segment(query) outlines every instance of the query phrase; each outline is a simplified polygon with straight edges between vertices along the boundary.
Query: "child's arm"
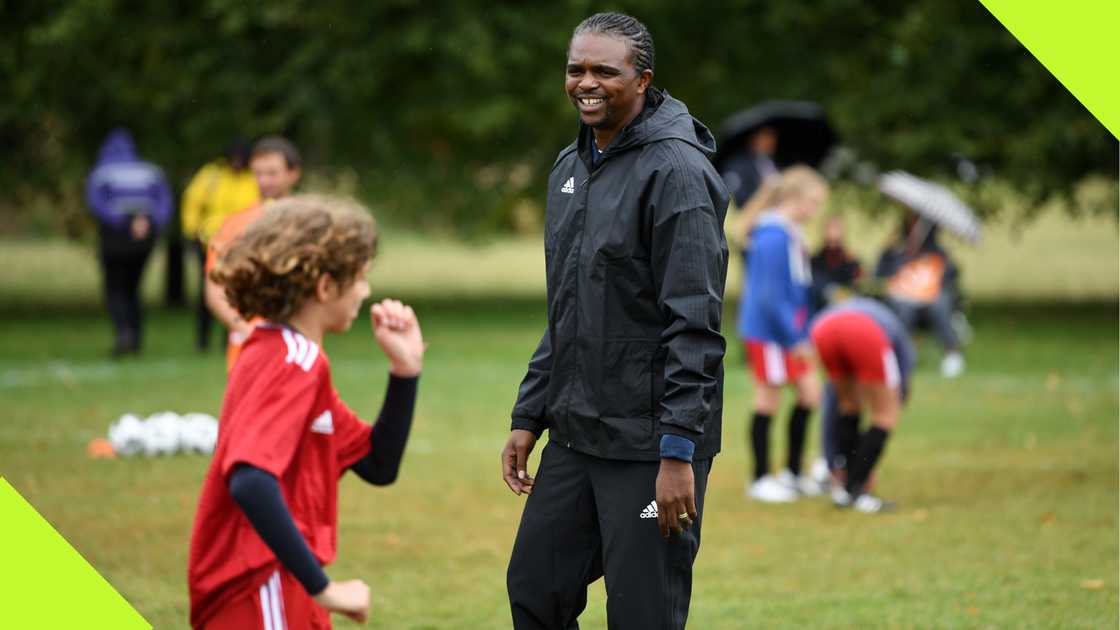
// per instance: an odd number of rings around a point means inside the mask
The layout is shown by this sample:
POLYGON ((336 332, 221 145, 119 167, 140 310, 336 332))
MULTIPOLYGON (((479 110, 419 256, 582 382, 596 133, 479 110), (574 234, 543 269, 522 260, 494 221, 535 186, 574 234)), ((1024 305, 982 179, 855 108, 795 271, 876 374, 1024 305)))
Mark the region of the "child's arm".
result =
POLYGON ((273 475, 264 470, 248 464, 238 464, 230 473, 227 485, 231 495, 258 534, 285 568, 294 575, 312 597, 324 590, 330 581, 299 531, 282 496, 279 483, 273 475))
POLYGON ((369 483, 376 485, 388 485, 394 482, 397 476, 410 430, 417 391, 418 377, 404 377, 391 375, 379 417, 370 434, 370 450, 364 457, 350 466, 357 475, 369 483))
POLYGON ((248 464, 238 464, 230 473, 227 485, 232 497, 246 516, 257 533, 275 555, 283 567, 292 573, 310 595, 327 610, 341 613, 363 623, 368 615, 369 601, 369 587, 359 580, 333 582, 328 578, 299 531, 283 499, 277 479, 266 471, 248 464))
POLYGON ((373 336, 390 362, 390 380, 379 418, 371 431, 369 452, 360 460, 350 466, 361 478, 374 485, 388 485, 396 479, 411 425, 416 395, 418 377, 421 370, 425 346, 418 321, 412 309, 399 301, 387 299, 371 306, 370 312, 373 336))

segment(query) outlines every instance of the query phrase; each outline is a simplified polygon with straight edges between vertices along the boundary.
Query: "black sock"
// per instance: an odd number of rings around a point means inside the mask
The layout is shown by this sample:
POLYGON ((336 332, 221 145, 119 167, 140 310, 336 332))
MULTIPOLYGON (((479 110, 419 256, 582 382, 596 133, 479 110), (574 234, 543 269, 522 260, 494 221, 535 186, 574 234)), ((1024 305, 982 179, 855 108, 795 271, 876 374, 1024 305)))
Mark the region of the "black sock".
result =
POLYGON ((755 412, 752 417, 750 437, 755 463, 754 478, 758 479, 769 473, 769 436, 771 415, 759 412, 755 412))
POLYGON ((885 444, 889 436, 889 432, 881 428, 873 426, 865 432, 860 440, 858 449, 853 461, 849 466, 848 473, 848 492, 854 495, 861 493, 866 482, 884 450, 885 444))
POLYGON ((859 433, 860 417, 857 413, 839 415, 836 421, 834 437, 836 450, 834 461, 829 464, 834 469, 847 470, 855 456, 855 452, 859 442, 859 433))
POLYGON ((800 476, 804 448, 805 436, 812 409, 799 403, 793 409, 790 416, 788 431, 788 469, 796 476, 800 476))

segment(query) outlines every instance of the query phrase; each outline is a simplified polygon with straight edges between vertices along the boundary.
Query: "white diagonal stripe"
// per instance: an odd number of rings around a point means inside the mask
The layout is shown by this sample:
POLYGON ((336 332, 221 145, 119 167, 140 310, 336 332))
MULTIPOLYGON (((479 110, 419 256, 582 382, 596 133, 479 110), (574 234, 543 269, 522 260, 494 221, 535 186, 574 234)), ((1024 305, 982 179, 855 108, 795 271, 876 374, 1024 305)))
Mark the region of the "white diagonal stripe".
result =
POLYGON ((310 370, 316 359, 319 351, 317 344, 313 342, 308 342, 309 348, 306 358, 299 364, 305 372, 310 370))
POLYGON ((287 348, 287 354, 284 362, 289 363, 293 361, 296 353, 296 343, 291 332, 287 329, 282 329, 282 336, 287 348))

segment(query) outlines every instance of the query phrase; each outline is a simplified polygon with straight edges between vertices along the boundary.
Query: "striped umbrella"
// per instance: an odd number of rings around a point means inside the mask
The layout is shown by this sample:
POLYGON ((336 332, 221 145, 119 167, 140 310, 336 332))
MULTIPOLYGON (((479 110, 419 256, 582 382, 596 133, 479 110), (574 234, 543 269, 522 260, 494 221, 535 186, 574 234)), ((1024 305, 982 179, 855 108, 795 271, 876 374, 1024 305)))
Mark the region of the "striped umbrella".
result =
POLYGON ((891 171, 879 177, 879 188, 881 192, 910 208, 930 222, 943 227, 971 243, 979 242, 981 234, 981 226, 973 211, 952 192, 943 186, 903 171, 891 171))

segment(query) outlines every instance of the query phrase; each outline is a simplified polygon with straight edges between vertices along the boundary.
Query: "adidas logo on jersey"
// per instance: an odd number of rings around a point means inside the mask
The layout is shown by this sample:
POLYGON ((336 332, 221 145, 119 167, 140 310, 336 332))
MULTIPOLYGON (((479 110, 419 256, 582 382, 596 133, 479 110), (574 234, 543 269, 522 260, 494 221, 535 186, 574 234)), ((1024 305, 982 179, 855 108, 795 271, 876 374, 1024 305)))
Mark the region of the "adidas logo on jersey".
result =
POLYGON ((311 432, 323 434, 333 434, 333 417, 330 410, 326 410, 312 422, 310 428, 311 432))
POLYGON ((574 194, 575 188, 574 177, 569 177, 565 184, 561 187, 560 192, 570 194, 574 194))
POLYGON ((645 507, 640 514, 640 518, 645 519, 654 518, 658 518, 658 507, 655 500, 650 502, 650 504, 645 507))
POLYGON ((319 352, 317 344, 306 339, 305 337, 286 328, 282 328, 282 336, 287 348, 287 354, 285 358, 285 363, 296 363, 303 371, 308 372, 314 364, 319 352))

